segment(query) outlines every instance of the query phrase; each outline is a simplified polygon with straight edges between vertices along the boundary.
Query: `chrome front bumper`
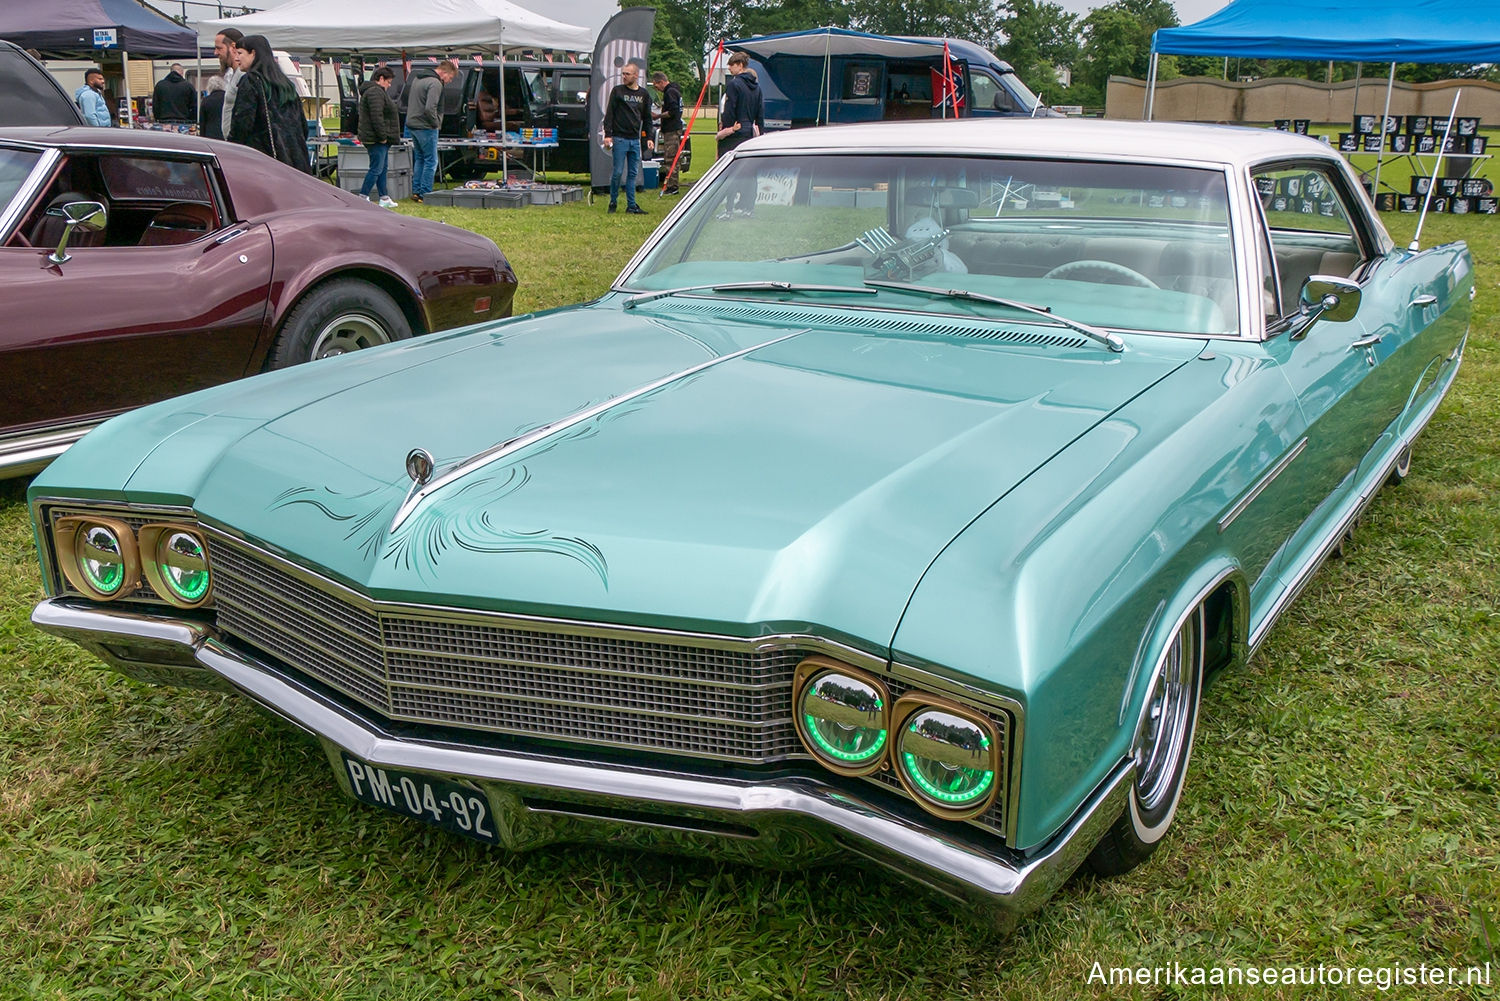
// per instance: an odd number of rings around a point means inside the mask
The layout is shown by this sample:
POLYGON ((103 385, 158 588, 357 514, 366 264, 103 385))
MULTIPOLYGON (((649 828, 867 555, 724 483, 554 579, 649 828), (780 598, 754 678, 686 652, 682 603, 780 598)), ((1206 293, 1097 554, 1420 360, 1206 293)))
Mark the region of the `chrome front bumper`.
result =
POLYGON ((234 690, 321 741, 347 794, 349 790, 340 750, 377 766, 429 773, 483 788, 499 815, 499 840, 516 850, 564 840, 616 841, 662 849, 787 866, 856 854, 977 908, 1001 928, 1041 906, 1073 872, 1123 810, 1134 767, 1126 761, 1051 841, 1025 856, 917 821, 813 776, 787 774, 751 779, 702 775, 397 736, 274 665, 223 642, 211 626, 166 615, 102 606, 75 599, 51 598, 37 605, 31 620, 41 630, 79 644, 122 673, 148 682, 234 690))

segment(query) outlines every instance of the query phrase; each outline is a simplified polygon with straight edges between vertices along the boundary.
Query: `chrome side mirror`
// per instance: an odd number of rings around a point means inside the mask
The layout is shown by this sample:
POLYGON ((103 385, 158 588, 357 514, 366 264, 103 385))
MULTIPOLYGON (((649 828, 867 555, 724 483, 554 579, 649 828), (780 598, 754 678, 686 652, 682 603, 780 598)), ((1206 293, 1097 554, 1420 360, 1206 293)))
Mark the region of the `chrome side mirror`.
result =
POLYGON ((1314 324, 1324 319, 1336 322, 1344 322, 1353 318, 1357 312, 1361 301, 1362 291, 1358 284, 1346 278, 1336 276, 1314 275, 1306 279, 1300 293, 1301 311, 1290 334, 1291 340, 1299 340, 1305 337, 1314 324))
POLYGON ((56 249, 47 259, 54 264, 66 263, 72 258, 66 251, 67 245, 74 230, 79 227, 96 232, 103 231, 107 225, 107 212, 104 204, 94 201, 77 201, 68 203, 60 207, 48 208, 46 215, 65 219, 65 226, 63 234, 56 249))

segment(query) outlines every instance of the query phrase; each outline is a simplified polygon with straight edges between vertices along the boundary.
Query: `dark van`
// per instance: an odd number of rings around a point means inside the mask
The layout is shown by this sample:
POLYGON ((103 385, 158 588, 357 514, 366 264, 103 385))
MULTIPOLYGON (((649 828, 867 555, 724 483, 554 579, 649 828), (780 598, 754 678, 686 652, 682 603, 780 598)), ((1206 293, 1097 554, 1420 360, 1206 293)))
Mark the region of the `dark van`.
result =
POLYGON ((952 106, 943 107, 941 83, 945 44, 950 71, 957 79, 963 117, 1009 116, 1057 117, 1017 76, 1011 66, 978 44, 959 39, 883 36, 841 29, 817 30, 755 37, 726 44, 726 51, 743 50, 750 56, 764 99, 766 129, 791 128, 815 125, 953 116, 952 106))

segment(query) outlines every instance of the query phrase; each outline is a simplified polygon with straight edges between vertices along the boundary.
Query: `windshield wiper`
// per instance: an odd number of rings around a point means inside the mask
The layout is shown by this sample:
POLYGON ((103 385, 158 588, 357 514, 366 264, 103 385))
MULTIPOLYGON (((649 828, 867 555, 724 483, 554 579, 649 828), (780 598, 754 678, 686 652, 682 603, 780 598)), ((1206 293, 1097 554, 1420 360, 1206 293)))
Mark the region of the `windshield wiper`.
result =
POLYGON ((948 289, 877 280, 866 280, 863 284, 868 287, 915 293, 938 297, 951 298, 983 302, 1008 307, 1050 319, 1105 345, 1113 352, 1124 352, 1125 342, 1117 334, 1053 313, 1050 308, 1038 306, 1019 301, 961 289, 948 289))
POLYGON ((874 289, 841 285, 830 285, 767 280, 733 283, 725 283, 681 287, 634 295, 622 304, 623 308, 632 308, 638 305, 674 295, 705 291, 725 292, 732 291, 785 291, 808 292, 830 292, 877 295, 874 289))

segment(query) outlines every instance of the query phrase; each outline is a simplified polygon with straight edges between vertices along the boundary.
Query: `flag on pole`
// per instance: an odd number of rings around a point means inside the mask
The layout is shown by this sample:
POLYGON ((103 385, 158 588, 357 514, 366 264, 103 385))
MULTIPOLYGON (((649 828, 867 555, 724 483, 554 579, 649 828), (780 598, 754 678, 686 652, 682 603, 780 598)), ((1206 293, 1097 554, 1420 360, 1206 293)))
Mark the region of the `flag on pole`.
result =
POLYGON ((931 69, 933 100, 933 107, 941 109, 941 117, 959 117, 965 102, 962 74, 958 65, 953 61, 948 43, 944 38, 942 70, 931 69))

